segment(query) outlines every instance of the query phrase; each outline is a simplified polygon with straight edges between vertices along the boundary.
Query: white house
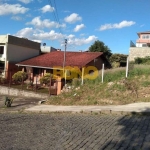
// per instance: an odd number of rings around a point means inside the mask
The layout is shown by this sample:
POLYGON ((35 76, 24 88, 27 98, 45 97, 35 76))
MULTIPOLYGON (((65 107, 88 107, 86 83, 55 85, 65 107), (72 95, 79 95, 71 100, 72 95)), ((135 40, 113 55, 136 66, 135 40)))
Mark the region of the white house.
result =
POLYGON ((131 41, 130 42, 129 57, 129 61, 133 61, 136 59, 134 58, 140 57, 138 58, 143 58, 147 56, 150 56, 150 31, 146 31, 144 32, 139 32, 137 33, 138 37, 139 38, 135 41, 137 42, 135 43, 131 41))
POLYGON ((0 35, 0 75, 4 77, 6 77, 8 76, 8 72, 13 71, 11 72, 16 72, 17 70, 17 68, 15 64, 24 60, 32 58, 36 56, 40 55, 40 43, 29 40, 25 38, 21 38, 10 35, 0 35))
POLYGON ((150 31, 145 31, 147 32, 139 32, 137 33, 139 38, 139 39, 136 40, 136 47, 150 47, 150 31))

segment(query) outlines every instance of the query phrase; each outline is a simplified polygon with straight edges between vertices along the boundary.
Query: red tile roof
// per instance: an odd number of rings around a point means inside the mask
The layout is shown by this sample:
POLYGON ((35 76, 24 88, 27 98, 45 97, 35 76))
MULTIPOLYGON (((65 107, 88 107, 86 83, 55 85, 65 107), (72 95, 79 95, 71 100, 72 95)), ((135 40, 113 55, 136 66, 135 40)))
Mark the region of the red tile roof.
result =
MULTIPOLYGON (((15 65, 24 66, 40 67, 51 68, 58 66, 63 66, 64 56, 64 52, 62 51, 56 51, 52 52, 35 57, 21 62, 15 65)), ((104 53, 100 52, 66 52, 66 61, 65 66, 72 66, 82 67, 89 63, 90 62, 94 59, 102 55, 104 53)))

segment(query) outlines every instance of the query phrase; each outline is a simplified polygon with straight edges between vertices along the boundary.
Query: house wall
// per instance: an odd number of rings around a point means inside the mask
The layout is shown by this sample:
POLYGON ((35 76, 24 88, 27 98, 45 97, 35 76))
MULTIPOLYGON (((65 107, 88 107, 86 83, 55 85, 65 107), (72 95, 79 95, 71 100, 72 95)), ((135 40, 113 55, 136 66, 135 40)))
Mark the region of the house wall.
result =
POLYGON ((26 47, 24 47, 16 45, 8 44, 7 47, 7 60, 10 62, 17 63, 24 60, 34 57, 39 55, 40 51, 37 49, 33 49, 26 47))
POLYGON ((139 39, 137 40, 136 41, 138 47, 142 47, 143 46, 139 43, 146 43, 144 44, 149 43, 150 43, 150 34, 146 33, 145 34, 141 34, 139 35, 139 39), (143 36, 146 36, 146 38, 143 38, 143 36))
POLYGON ((6 35, 0 35, 0 45, 2 43, 6 43, 8 40, 8 36, 6 35))
POLYGON ((36 49, 40 51, 40 43, 29 40, 26 38, 21 38, 10 35, 8 35, 8 44, 17 45, 23 47, 34 49, 36 49))
POLYGON ((89 66, 94 66, 99 70, 103 69, 102 68, 102 64, 104 63, 102 59, 100 58, 102 57, 100 57, 96 58, 96 59, 91 61, 91 62, 86 65, 89 66))
POLYGON ((147 44, 145 43, 136 43, 136 47, 143 47, 143 44, 147 44))
POLYGON ((130 47, 129 54, 129 61, 134 61, 135 58, 139 57, 143 58, 147 56, 150 56, 150 47, 130 47))
POLYGON ((150 43, 150 39, 139 39, 135 42, 140 43, 150 43))

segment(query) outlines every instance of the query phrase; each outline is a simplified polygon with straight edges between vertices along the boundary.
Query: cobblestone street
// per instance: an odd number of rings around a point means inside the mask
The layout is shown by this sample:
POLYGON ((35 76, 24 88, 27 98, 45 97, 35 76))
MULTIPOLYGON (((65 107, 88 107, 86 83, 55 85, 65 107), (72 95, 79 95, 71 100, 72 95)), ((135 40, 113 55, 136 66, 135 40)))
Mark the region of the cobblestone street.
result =
POLYGON ((132 150, 150 150, 150 116, 129 116, 105 115, 73 114, 38 114, 30 113, 32 114, 20 113, 0 113, 0 149, 3 150, 65 150, 118 150, 125 150, 123 149, 132 150))

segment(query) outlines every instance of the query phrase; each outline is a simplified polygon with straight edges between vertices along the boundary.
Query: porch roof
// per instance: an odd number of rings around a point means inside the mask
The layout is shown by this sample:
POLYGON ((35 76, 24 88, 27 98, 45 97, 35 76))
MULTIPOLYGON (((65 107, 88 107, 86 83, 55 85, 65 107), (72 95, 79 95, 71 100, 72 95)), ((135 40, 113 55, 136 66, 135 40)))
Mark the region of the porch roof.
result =
MULTIPOLYGON (((48 54, 43 54, 39 56, 26 60, 16 64, 16 65, 21 66, 26 66, 40 68, 56 68, 63 67, 64 56, 64 52, 62 51, 53 51, 55 52, 46 53, 48 54)), ((65 66, 69 66, 72 67, 76 66, 81 68, 82 67, 86 66, 87 64, 96 58, 100 56, 104 57, 104 59, 106 59, 103 54, 102 52, 66 52, 66 57, 65 66)))

